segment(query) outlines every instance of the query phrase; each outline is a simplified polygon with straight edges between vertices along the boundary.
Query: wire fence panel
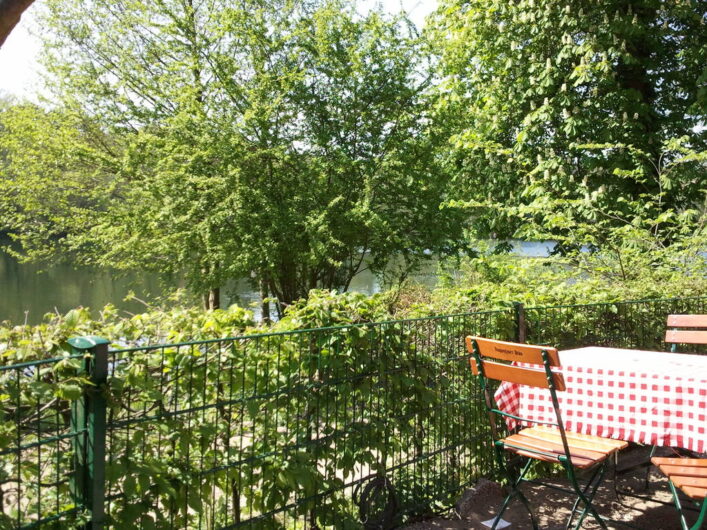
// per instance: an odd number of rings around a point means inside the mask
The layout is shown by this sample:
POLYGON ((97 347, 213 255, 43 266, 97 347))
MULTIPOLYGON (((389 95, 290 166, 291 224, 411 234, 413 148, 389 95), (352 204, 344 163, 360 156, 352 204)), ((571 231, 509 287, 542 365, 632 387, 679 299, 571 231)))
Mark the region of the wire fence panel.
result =
POLYGON ((0 404, 2 412, 0 427, 0 528, 25 528, 58 526, 59 519, 66 524, 82 512, 84 507, 76 504, 71 489, 75 466, 74 451, 78 439, 85 431, 72 423, 72 402, 79 396, 86 381, 81 374, 81 355, 68 356, 0 367, 0 404))
MULTIPOLYGON (((633 301, 550 307, 525 308, 525 320, 527 328, 527 343, 551 344, 561 349, 572 348, 587 345, 609 346, 625 348, 661 351, 668 351, 671 346, 664 343, 668 314, 707 314, 707 298, 703 297, 687 298, 640 301, 633 301)), ((704 346, 679 345, 679 350, 686 352, 704 352, 704 346)))
POLYGON ((706 313, 707 297, 559 307, 525 308, 517 304, 505 310, 237 337, 227 339, 111 350, 97 338, 74 341, 74 353, 61 358, 0 367, 2 418, 0 425, 1 527, 167 528, 209 529, 390 528, 416 515, 449 507, 467 485, 494 472, 483 398, 469 368, 463 338, 469 334, 569 348, 588 344, 662 350, 666 318, 669 313, 706 313))
POLYGON ((510 311, 493 312, 244 337, 234 339, 111 352, 107 436, 107 512, 114 524, 188 528, 248 528, 361 527, 361 520, 377 527, 398 523, 405 514, 428 510, 434 501, 446 504, 470 481, 491 471, 491 461, 485 447, 486 427, 476 386, 469 374, 462 338, 468 333, 495 334, 503 320, 510 320, 510 311))

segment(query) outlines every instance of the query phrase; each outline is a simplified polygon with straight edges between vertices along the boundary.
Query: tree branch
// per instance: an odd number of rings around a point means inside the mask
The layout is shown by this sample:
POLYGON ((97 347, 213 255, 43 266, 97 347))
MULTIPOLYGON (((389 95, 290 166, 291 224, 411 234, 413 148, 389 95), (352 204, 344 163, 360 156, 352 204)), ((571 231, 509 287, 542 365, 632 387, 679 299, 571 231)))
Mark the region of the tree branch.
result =
POLYGON ((6 39, 20 20, 23 13, 33 2, 33 0, 0 0, 0 46, 1 48, 6 39))

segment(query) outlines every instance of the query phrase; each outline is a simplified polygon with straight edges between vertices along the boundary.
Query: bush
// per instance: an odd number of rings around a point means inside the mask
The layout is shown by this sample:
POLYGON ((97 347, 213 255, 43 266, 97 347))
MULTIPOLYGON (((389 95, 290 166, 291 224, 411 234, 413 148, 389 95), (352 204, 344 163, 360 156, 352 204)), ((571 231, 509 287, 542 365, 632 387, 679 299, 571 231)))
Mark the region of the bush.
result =
POLYGON ((402 288, 407 294, 396 297, 390 292, 388 298, 394 300, 390 312, 397 317, 434 315, 508 308, 514 302, 520 302, 529 307, 617 302, 624 300, 644 300, 707 295, 707 268, 703 257, 689 267, 661 264, 638 266, 626 277, 620 277, 599 267, 591 268, 588 264, 605 259, 603 255, 595 254, 582 257, 583 262, 558 256, 547 258, 529 258, 510 255, 489 254, 462 260, 461 265, 455 265, 456 275, 445 274, 444 266, 440 274, 441 286, 431 291, 415 286, 402 288))

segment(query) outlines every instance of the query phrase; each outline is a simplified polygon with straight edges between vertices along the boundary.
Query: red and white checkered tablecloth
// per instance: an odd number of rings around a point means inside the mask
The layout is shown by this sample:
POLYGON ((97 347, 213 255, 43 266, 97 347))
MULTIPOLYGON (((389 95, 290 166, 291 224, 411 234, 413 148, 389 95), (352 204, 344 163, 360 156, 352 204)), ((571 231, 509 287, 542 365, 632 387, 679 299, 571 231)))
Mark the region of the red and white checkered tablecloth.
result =
MULTIPOLYGON (((707 356, 598 347, 587 347, 578 349, 559 351, 560 360, 566 384, 566 391, 557 393, 564 425, 567 431, 660 446, 679 447, 698 452, 707 452, 707 356)), ((499 409, 516 416, 542 421, 556 422, 556 418, 548 390, 503 382, 494 395, 499 409)), ((507 417, 508 427, 513 428, 518 422, 507 417)))

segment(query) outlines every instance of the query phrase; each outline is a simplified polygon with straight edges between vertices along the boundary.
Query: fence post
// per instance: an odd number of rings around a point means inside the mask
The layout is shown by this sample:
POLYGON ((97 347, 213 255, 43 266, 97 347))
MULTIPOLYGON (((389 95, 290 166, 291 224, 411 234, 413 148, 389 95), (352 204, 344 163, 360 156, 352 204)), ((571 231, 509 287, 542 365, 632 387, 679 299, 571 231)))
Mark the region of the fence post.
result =
POLYGON ((517 343, 526 343, 527 331, 525 316, 525 311, 524 304, 520 302, 513 302, 514 311, 515 317, 516 336, 515 338, 517 343))
POLYGON ((108 351, 109 341, 100 337, 89 336, 68 339, 74 353, 84 353, 81 370, 82 374, 90 380, 92 385, 86 388, 82 396, 72 404, 71 417, 71 424, 73 432, 84 431, 74 439, 74 469, 70 484, 72 494, 77 505, 85 506, 90 518, 83 528, 93 530, 102 529, 104 524, 105 502, 105 461, 106 439, 106 401, 104 390, 108 372, 108 351))

